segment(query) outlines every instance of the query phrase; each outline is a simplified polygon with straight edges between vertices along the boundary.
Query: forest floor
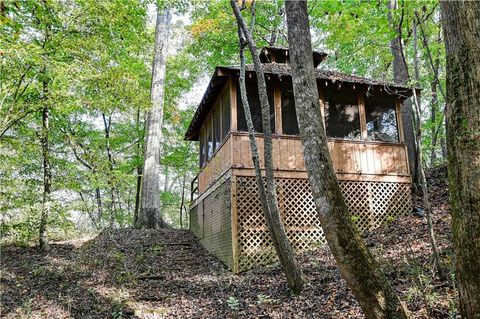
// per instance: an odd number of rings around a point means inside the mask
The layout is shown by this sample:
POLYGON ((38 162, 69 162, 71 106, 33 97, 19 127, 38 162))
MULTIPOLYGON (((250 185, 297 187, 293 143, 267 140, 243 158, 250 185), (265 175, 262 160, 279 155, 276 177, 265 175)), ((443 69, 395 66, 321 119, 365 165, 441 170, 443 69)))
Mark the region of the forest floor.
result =
MULTIPOLYGON (((278 265, 234 275, 207 253, 187 230, 126 230, 103 231, 96 238, 53 243, 49 254, 39 253, 35 247, 5 246, 1 248, 1 287, 0 317, 5 318, 363 318, 360 308, 340 275, 327 246, 321 247, 315 252, 299 255, 299 261, 307 283, 301 296, 291 296, 286 287, 286 280, 278 265)), ((451 270, 444 281, 434 275, 426 219, 413 214, 402 217, 385 227, 364 236, 368 245, 381 265, 388 278, 414 318, 456 318, 456 292, 451 280, 451 270)), ((443 261, 450 271, 452 265, 451 227, 448 212, 448 191, 445 179, 445 168, 440 168, 429 172, 436 235, 443 261)))

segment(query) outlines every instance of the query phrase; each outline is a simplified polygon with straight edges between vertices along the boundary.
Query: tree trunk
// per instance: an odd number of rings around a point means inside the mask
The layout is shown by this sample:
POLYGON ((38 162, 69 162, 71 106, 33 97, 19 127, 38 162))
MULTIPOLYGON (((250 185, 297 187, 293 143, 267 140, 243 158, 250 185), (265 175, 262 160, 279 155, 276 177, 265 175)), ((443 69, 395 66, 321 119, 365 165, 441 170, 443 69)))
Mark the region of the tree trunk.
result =
POLYGON ((133 224, 137 226, 140 207, 141 185, 142 181, 142 167, 141 165, 137 167, 137 176, 136 183, 135 202, 134 211, 133 224))
MULTIPOLYGON (((433 167, 435 166, 437 156, 436 153, 436 149, 438 138, 438 133, 441 128, 436 126, 437 119, 436 117, 438 101, 437 90, 437 82, 435 78, 431 84, 432 101, 431 102, 431 111, 430 120, 432 124, 432 133, 431 131, 432 137, 430 157, 430 166, 433 167)), ((439 59, 436 60, 439 62, 439 59)))
MULTIPOLYGON (((444 162, 447 158, 447 148, 446 139, 443 135, 440 140, 441 144, 441 148, 442 158, 444 162)), ((444 134, 445 130, 442 125, 442 135, 444 134)))
POLYGON ((102 222, 103 212, 101 196, 101 192, 99 187, 98 186, 95 190, 95 196, 97 204, 97 224, 100 229, 102 226, 102 222))
MULTIPOLYGON (((423 45, 426 50, 428 58, 429 63, 433 73, 434 79, 431 84, 432 96, 431 118, 432 126, 432 138, 430 160, 432 168, 435 164, 436 156, 436 149, 438 138, 438 136, 444 125, 443 116, 445 112, 440 113, 441 120, 436 120, 436 112, 440 109, 438 97, 437 92, 437 87, 442 96, 443 100, 445 100, 445 96, 443 88, 439 80, 439 71, 440 61, 438 57, 434 61, 429 47, 428 40, 423 28, 422 21, 417 11, 415 11, 416 21, 417 22, 421 32, 423 41, 423 45)), ((440 31, 437 40, 439 44, 441 41, 441 33, 440 31)))
POLYGON ((183 228, 183 211, 185 200, 185 195, 186 177, 186 173, 184 173, 182 181, 181 200, 179 211, 180 227, 182 230, 183 228))
MULTIPOLYGON (((422 161, 422 154, 423 152, 421 142, 422 133, 419 125, 417 125, 416 138, 415 144, 417 151, 418 160, 417 164, 419 184, 420 184, 422 192, 422 196, 424 208, 426 214, 428 229, 428 233, 433 255, 434 260, 437 267, 437 272, 440 278, 444 279, 444 275, 443 268, 441 261, 440 256, 436 242, 435 234, 433 226, 432 215, 432 211, 428 191, 428 186, 425 173, 424 167, 422 161)), ((420 120, 420 113, 419 100, 416 94, 414 94, 415 117, 418 123, 420 120)))
MULTIPOLYGON (((266 87, 264 72, 252 36, 251 32, 248 28, 240 12, 235 0, 231 0, 231 5, 239 26, 239 32, 241 59, 241 71, 240 88, 243 108, 245 108, 245 116, 249 132, 252 157, 255 167, 258 188, 264 214, 271 239, 287 279, 289 287, 295 294, 299 294, 303 287, 303 283, 301 271, 296 262, 294 254, 283 225, 279 212, 275 185, 272 152, 272 135, 270 123, 270 110, 266 87), (263 181, 254 133, 254 129, 247 97, 246 95, 245 76, 245 59, 243 54, 244 46, 244 39, 248 46, 253 60, 257 79, 262 115, 262 119, 264 142, 264 160, 266 180, 266 189, 263 181)), ((253 15, 252 13, 252 27, 253 25, 253 15)))
MULTIPOLYGON (((143 168, 142 165, 138 165, 140 166, 137 166, 137 173, 136 186, 134 210, 133 223, 135 225, 137 225, 140 206, 141 182, 142 184, 142 172, 143 168)), ((137 110, 136 121, 137 131, 140 132, 140 110, 137 110)), ((142 151, 140 139, 139 139, 137 143, 137 156, 141 157, 141 151, 142 151)))
MULTIPOLYGON (((421 122, 420 99, 416 93, 415 89, 413 90, 414 116, 415 124, 413 125, 416 129, 415 140, 415 147, 417 151, 417 162, 416 164, 418 177, 418 181, 421 187, 423 197, 423 203, 426 215, 427 221, 429 238, 435 263, 437 266, 437 272, 440 278, 444 279, 444 274, 439 252, 437 247, 432 218, 432 211, 429 198, 427 179, 426 181, 425 171, 423 163, 423 156, 422 135, 421 122)), ((419 87, 420 82, 419 67, 419 57, 417 47, 417 21, 414 20, 413 31, 414 60, 415 78, 415 85, 419 87)))
MULTIPOLYGON (((390 41, 390 46, 393 57, 393 74, 395 83, 401 85, 408 85, 409 75, 408 70, 404 54, 403 41, 401 32, 403 17, 398 25, 395 25, 393 18, 393 10, 398 9, 398 5, 397 0, 388 0, 388 21, 395 29, 396 37, 390 41)), ((413 123, 413 113, 411 100, 406 100, 403 107, 401 108, 403 121, 404 137, 407 148, 410 171, 415 182, 417 181, 417 171, 416 164, 418 155, 415 148, 415 139, 413 123)))
MULTIPOLYGON (((43 184, 42 209, 39 228, 39 242, 40 250, 47 251, 49 247, 47 229, 48 219, 50 214, 51 202, 50 194, 51 195, 52 176, 49 157, 49 109, 46 101, 45 102, 42 113, 42 124, 41 141, 43 164, 43 184)), ((46 100, 47 84, 44 80, 43 86, 44 98, 46 100)))
POLYGON ((117 213, 115 195, 114 167, 115 162, 112 155, 110 147, 110 136, 111 120, 111 116, 109 116, 107 121, 106 115, 102 113, 102 117, 104 125, 105 141, 105 147, 109 166, 108 183, 110 187, 110 218, 109 227, 112 228, 115 226, 115 222, 117 213))
POLYGON ((326 135, 323 124, 313 64, 311 41, 306 1, 286 1, 289 49, 292 72, 292 78, 297 115, 302 141, 306 167, 318 215, 328 244, 344 278, 356 297, 367 318, 407 318, 406 312, 395 291, 389 284, 359 234, 352 221, 338 183, 329 154, 326 135))
POLYGON ((160 187, 159 183, 160 169, 160 153, 163 113, 163 107, 164 91, 166 71, 166 60, 169 28, 171 19, 171 11, 167 8, 163 10, 157 3, 157 10, 154 57, 152 67, 152 74, 151 95, 152 107, 147 115, 145 147, 142 184, 141 190, 140 209, 139 215, 135 227, 140 228, 151 228, 168 227, 160 214, 160 187))
POLYGON ((78 193, 82 202, 83 202, 88 215, 89 216, 95 230, 99 230, 99 226, 95 217, 92 213, 87 202, 84 197, 82 192, 80 190, 78 193))
POLYGON ((447 77, 447 135, 449 188, 450 192, 454 247, 456 254, 456 274, 460 299, 460 312, 464 318, 479 318, 480 310, 480 278, 479 274, 480 266, 480 58, 480 4, 476 1, 441 1, 442 19, 446 45, 447 77))

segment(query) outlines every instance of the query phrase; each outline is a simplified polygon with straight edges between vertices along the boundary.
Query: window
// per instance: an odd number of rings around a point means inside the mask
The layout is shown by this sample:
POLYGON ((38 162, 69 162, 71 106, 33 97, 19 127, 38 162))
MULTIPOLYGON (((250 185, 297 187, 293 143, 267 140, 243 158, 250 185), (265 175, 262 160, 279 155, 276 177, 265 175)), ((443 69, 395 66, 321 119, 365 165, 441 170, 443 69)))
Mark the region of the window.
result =
MULTIPOLYGON (((251 113, 255 132, 263 133, 262 117, 260 101, 258 90, 257 81, 250 81, 246 80, 246 91, 251 113)), ((242 105, 241 98, 239 83, 237 81, 237 131, 248 131, 245 118, 244 109, 242 105)), ((276 131, 275 130, 275 124, 274 101, 274 93, 273 84, 269 82, 267 85, 267 93, 270 106, 270 120, 272 132, 276 131)))
POLYGON ((333 138, 355 140, 360 140, 361 136, 359 112, 357 93, 353 91, 346 90, 324 89, 324 101, 325 107, 324 111, 325 115, 325 123, 327 136, 333 138))
POLYGON ((370 96, 365 99, 366 124, 368 140, 372 141, 395 142, 399 141, 397 122, 396 115, 395 98, 391 96, 370 96))
POLYGON ((289 82, 283 81, 281 83, 280 81, 281 99, 282 127, 284 134, 294 135, 298 135, 299 131, 294 100, 294 96, 292 82, 288 81, 289 82))

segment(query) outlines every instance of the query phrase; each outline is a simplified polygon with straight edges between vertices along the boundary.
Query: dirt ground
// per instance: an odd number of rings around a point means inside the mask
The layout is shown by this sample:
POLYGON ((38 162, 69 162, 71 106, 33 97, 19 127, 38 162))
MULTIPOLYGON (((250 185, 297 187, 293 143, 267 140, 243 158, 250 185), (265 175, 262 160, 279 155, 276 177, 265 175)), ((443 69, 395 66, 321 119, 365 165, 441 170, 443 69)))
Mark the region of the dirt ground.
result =
MULTIPOLYGON (((324 246, 313 252, 298 256, 306 281, 305 291, 299 296, 292 296, 288 291, 285 278, 277 264, 238 275, 233 275, 203 249, 187 230, 124 230, 104 231, 93 239, 54 243, 49 254, 39 253, 35 247, 1 246, 1 288, 0 317, 5 318, 363 318, 360 308, 341 277, 328 248, 324 246)), ((429 172, 436 235, 443 261, 449 271, 444 281, 435 276, 428 239, 426 219, 414 214, 402 217, 383 228, 363 236, 387 276, 414 318, 456 318, 456 291, 451 279, 453 258, 445 170, 441 168, 429 172)))

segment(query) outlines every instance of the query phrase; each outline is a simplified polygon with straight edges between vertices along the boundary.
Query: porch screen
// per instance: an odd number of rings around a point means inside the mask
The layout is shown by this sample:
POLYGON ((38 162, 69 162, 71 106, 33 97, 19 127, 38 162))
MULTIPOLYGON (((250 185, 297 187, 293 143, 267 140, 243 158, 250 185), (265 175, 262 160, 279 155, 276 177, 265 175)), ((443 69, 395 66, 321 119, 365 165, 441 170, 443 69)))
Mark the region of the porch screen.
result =
POLYGON ((230 94, 228 89, 226 90, 225 90, 222 96, 222 120, 223 140, 227 136, 230 131, 230 125, 231 127, 230 120, 230 94))
POLYGON ((202 168, 206 163, 206 141, 205 130, 201 130, 199 136, 199 140, 200 156, 199 161, 200 159, 200 168, 202 168))
POLYGON ((291 81, 280 81, 281 99, 281 103, 282 125, 283 133, 290 135, 298 135, 299 131, 294 100, 293 86, 291 81))
MULTIPOLYGON (((248 81, 247 79, 246 83, 246 87, 247 95, 252 117, 255 132, 263 133, 262 117, 261 112, 260 98, 259 98, 257 82, 252 80, 248 81)), ((237 120, 237 131, 248 131, 245 118, 243 106, 242 107, 240 88, 238 82, 237 83, 237 120)), ((267 82, 267 94, 269 102, 270 108, 270 120, 272 132, 275 132, 275 124, 274 101, 274 92, 272 83, 267 82)))
POLYGON ((206 124, 207 136, 207 148, 206 152, 207 156, 207 160, 209 160, 212 156, 214 152, 213 130, 212 123, 213 125, 212 117, 210 117, 206 124))
POLYGON ((223 139, 222 135, 221 120, 221 110, 222 112, 221 105, 221 101, 217 102, 214 108, 213 119, 214 142, 214 151, 218 149, 223 139))
POLYGON ((366 125, 368 134, 368 140, 374 141, 393 142, 398 142, 399 140, 396 113, 395 98, 391 96, 371 96, 365 98, 366 125))
POLYGON ((324 92, 325 116, 325 122, 327 137, 354 140, 360 140, 361 136, 359 112, 357 92, 346 90, 329 89, 325 88, 324 92))

